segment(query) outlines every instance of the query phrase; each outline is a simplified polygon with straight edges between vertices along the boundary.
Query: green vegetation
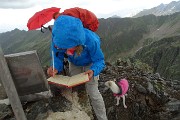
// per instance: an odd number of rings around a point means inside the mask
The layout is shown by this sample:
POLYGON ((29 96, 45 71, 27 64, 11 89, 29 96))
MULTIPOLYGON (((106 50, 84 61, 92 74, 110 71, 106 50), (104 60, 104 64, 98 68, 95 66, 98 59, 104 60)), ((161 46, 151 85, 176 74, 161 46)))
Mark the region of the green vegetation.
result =
POLYGON ((139 51, 136 53, 135 58, 141 60, 141 61, 146 63, 152 67, 153 67, 154 71, 159 73, 163 76, 167 78, 176 79, 180 79, 180 42, 180 36, 177 36, 173 37, 165 38, 161 40, 160 40, 149 45, 143 48, 139 51))
POLYGON ((143 70, 143 71, 152 73, 153 72, 153 68, 148 65, 149 64, 144 63, 137 59, 136 59, 134 63, 133 63, 135 67, 136 67, 143 70))
POLYGON ((0 43, 2 47, 5 54, 9 54, 13 53, 22 52, 33 50, 37 50, 37 52, 43 65, 49 65, 50 63, 50 47, 51 35, 49 31, 47 31, 44 34, 39 31, 31 31, 25 32, 27 31, 21 31, 17 29, 13 30, 13 31, 0 34, 0 43))

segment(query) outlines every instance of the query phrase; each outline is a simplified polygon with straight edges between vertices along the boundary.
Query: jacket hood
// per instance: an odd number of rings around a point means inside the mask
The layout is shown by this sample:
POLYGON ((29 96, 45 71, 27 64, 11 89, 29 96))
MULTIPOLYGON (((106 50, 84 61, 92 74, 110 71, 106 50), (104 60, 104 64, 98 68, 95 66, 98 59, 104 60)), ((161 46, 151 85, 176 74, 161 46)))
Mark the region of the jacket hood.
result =
POLYGON ((55 20, 52 32, 52 39, 55 45, 59 48, 67 49, 70 48, 74 47, 78 45, 84 45, 85 41, 85 34, 83 25, 80 19, 70 16, 65 15, 61 15, 55 20))

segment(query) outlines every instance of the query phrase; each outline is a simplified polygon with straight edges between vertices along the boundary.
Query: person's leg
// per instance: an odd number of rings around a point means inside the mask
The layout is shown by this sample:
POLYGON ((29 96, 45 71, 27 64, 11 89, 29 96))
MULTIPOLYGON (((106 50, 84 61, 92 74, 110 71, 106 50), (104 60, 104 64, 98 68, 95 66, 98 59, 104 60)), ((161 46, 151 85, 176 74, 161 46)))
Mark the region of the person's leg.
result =
POLYGON ((83 67, 76 66, 70 62, 69 63, 69 76, 72 76, 83 72, 83 67))
MULTIPOLYGON (((73 88, 73 93, 76 92, 77 92, 79 98, 78 103, 80 104, 81 108, 81 110, 85 111, 89 116, 92 120, 94 119, 92 109, 92 105, 91 107, 89 97, 86 90, 85 85, 83 85, 79 87, 79 86, 73 88)), ((69 76, 71 76, 84 72, 84 71, 83 67, 75 66, 74 64, 70 63, 69 64, 69 76)))
MULTIPOLYGON (((107 120, 106 111, 103 99, 101 94, 100 93, 98 89, 98 80, 94 80, 94 78, 85 84, 86 90, 90 98, 92 106, 98 119, 99 120, 107 120)), ((69 70, 70 76, 74 75, 87 71, 90 67, 91 66, 84 67, 80 67, 76 66, 71 63, 69 65, 69 70)))
MULTIPOLYGON (((106 111, 104 101, 101 94, 100 93, 98 89, 98 82, 97 78, 98 77, 94 78, 85 84, 86 88, 86 90, 91 100, 91 105, 92 103, 93 108, 98 119, 99 120, 107 120, 106 111)), ((85 70, 88 70, 89 68, 90 67, 85 67, 85 70)))

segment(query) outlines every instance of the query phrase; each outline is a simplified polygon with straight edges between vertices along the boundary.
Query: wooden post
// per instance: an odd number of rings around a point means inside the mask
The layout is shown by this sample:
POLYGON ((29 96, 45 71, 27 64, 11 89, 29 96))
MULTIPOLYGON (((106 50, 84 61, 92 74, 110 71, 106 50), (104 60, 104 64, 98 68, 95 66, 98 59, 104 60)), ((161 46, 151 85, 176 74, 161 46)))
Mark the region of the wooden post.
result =
POLYGON ((11 104, 12 109, 13 109, 14 114, 17 120, 27 120, 27 119, 25 115, 24 111, 22 107, 22 104, 21 103, 16 89, 14 83, 10 72, 6 61, 4 57, 4 56, 1 46, 0 47, 0 78, 5 89, 7 95, 11 104))

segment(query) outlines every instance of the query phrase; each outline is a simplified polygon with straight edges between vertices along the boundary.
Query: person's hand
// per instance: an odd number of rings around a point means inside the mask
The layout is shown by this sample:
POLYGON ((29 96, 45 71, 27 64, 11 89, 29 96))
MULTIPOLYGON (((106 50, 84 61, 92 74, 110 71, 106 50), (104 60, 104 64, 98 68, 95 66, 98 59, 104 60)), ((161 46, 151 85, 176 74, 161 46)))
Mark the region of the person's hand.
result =
POLYGON ((84 73, 87 74, 88 74, 89 79, 92 79, 94 73, 93 70, 89 70, 84 73))
POLYGON ((49 76, 53 76, 54 78, 54 74, 55 76, 58 72, 58 70, 54 68, 54 72, 53 69, 53 67, 52 66, 48 68, 47 73, 49 76))

